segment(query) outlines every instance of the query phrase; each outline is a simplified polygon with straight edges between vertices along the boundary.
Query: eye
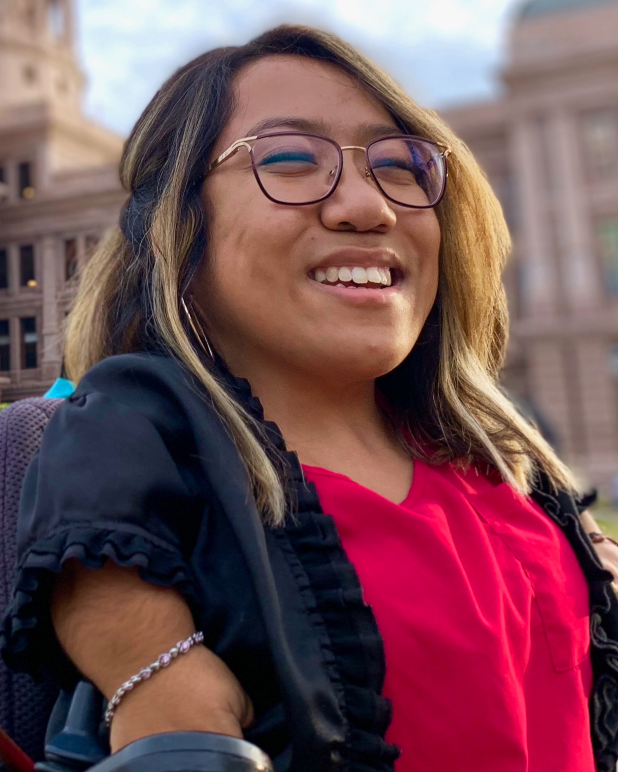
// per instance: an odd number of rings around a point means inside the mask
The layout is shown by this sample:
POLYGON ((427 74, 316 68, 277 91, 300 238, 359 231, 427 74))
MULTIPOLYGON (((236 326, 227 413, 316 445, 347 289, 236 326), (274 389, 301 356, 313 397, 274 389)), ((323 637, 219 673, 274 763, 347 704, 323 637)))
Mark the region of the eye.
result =
POLYGON ((314 154, 296 150, 290 151, 280 151, 274 152, 267 156, 260 159, 259 164, 262 167, 273 167, 294 166, 298 167, 311 165, 313 166, 317 165, 317 160, 314 154))
POLYGON ((414 173, 416 170, 415 164, 408 160, 397 158, 381 158, 373 163, 373 169, 398 169, 414 173))

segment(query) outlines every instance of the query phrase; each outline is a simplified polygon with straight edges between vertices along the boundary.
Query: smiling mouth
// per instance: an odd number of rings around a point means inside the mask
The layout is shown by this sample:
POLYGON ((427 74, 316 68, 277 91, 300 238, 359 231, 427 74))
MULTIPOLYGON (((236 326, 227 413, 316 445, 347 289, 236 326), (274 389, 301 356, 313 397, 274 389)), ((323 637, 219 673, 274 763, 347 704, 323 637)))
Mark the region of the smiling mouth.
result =
POLYGON ((317 267, 308 274, 311 279, 326 286, 330 286, 381 290, 397 284, 402 277, 396 269, 384 267, 371 267, 367 268, 356 266, 349 266, 335 267, 331 266, 327 268, 317 267))

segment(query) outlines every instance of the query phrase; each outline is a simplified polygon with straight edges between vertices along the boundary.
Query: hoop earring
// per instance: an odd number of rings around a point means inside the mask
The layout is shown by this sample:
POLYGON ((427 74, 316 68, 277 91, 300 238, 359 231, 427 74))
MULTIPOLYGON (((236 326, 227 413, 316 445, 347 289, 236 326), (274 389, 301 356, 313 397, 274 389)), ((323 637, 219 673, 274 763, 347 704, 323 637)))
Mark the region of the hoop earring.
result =
POLYGON ((193 333, 204 352, 208 355, 213 362, 215 361, 214 353, 207 337, 196 315, 196 319, 193 318, 185 302, 184 297, 180 297, 180 301, 188 321, 193 333))

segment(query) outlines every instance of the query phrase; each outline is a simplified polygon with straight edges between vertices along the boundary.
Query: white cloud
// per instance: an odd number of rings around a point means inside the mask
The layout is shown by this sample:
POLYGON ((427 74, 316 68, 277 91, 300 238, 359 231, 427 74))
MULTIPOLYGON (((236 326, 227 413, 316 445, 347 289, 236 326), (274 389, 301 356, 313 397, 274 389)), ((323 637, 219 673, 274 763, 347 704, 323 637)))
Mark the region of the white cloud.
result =
POLYGON ((195 55, 218 45, 241 44, 260 32, 278 23, 305 23, 331 30, 358 47, 387 70, 420 100, 433 105, 458 102, 490 95, 494 89, 493 74, 500 59, 503 31, 513 0, 311 0, 128 0, 78 0, 81 51, 90 84, 86 107, 92 114, 120 132, 127 133, 143 108, 166 77, 195 55))

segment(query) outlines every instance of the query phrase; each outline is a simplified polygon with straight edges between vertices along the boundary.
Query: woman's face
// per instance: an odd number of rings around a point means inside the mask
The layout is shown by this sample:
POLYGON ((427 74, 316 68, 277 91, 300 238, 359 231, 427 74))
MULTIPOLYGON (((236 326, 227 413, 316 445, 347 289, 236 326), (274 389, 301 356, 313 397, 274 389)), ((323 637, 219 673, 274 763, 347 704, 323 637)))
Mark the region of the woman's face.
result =
MULTIPOLYGON (((365 158, 361 151, 344 151, 343 174, 334 194, 319 204, 288 206, 272 202, 261 192, 253 173, 247 150, 242 149, 207 176, 203 191, 210 221, 208 254, 193 286, 194 297, 203 311, 212 341, 236 375, 249 374, 256 367, 278 367, 294 373, 345 383, 373 379, 395 368, 412 349, 437 295, 440 230, 434 210, 413 210, 387 201, 364 172, 365 158), (315 280, 340 268, 365 268, 369 278, 392 276, 393 285, 382 288, 337 287, 315 280)), ((296 129, 300 120, 313 133, 326 135, 342 146, 365 146, 387 128, 399 131, 386 109, 347 74, 332 65, 292 55, 278 55, 260 59, 243 69, 236 81, 237 108, 214 148, 213 161, 237 139, 259 133, 258 124, 269 121, 263 132, 296 129)))

